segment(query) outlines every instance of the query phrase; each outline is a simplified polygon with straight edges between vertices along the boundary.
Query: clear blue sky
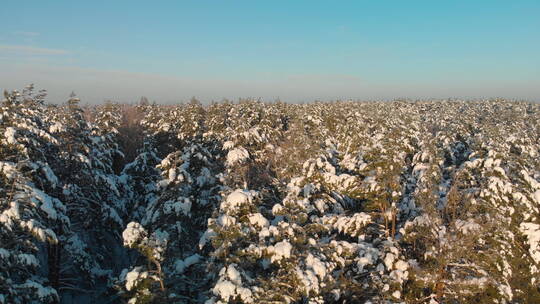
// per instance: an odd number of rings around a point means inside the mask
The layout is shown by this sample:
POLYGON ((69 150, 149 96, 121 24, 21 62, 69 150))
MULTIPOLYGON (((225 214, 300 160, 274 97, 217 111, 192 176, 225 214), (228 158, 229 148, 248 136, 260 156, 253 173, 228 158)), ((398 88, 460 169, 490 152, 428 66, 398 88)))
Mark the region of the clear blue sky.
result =
POLYGON ((120 101, 136 100, 143 95, 161 102, 179 101, 195 95, 204 100, 244 97, 279 98, 292 101, 308 101, 314 99, 353 98, 366 99, 467 97, 471 98, 499 96, 540 100, 540 1, 98 1, 4 1, 0 4, 0 88, 15 89, 29 82, 49 90, 51 99, 64 99, 73 89, 87 102, 99 102, 108 98, 120 101))

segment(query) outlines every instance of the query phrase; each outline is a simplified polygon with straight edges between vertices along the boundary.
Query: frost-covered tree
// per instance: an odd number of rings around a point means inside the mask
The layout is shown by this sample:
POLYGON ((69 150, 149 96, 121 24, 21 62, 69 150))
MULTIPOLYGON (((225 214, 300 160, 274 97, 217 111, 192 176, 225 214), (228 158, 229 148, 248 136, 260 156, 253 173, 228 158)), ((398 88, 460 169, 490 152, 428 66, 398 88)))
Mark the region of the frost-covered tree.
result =
POLYGON ((111 103, 82 108, 74 95, 63 105, 45 105, 43 92, 34 93, 32 85, 21 92, 6 93, 0 109, 0 303, 80 302, 161 303, 537 303, 540 298, 540 188, 539 135, 540 107, 533 103, 500 100, 357 102, 317 102, 308 104, 266 103, 251 98, 203 105, 194 98, 187 103, 166 106, 145 102, 135 107, 111 103), (132 110, 129 124, 126 107, 132 110))
POLYGON ((0 220, 0 291, 0 303, 13 303, 54 302, 58 300, 58 287, 53 263, 59 241, 59 235, 70 224, 66 214, 66 207, 55 195, 59 185, 58 179, 47 162, 48 154, 57 151, 59 141, 48 132, 47 126, 43 119, 43 93, 33 95, 33 87, 29 86, 20 93, 16 91, 6 93, 0 109, 0 220))

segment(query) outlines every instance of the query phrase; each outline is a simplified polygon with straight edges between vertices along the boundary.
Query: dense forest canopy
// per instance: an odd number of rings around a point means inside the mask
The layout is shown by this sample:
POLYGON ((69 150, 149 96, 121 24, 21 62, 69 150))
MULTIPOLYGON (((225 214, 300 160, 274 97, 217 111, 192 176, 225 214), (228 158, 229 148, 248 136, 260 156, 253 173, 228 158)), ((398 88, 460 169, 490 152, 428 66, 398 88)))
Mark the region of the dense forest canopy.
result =
POLYGON ((501 100, 461 101, 321 102, 298 104, 244 100, 203 105, 195 100, 184 104, 164 106, 143 102, 133 106, 111 103, 83 108, 74 93, 63 105, 46 104, 44 91, 37 92, 30 86, 21 91, 6 92, 0 106, 0 303, 447 303, 540 303, 540 104, 501 100))

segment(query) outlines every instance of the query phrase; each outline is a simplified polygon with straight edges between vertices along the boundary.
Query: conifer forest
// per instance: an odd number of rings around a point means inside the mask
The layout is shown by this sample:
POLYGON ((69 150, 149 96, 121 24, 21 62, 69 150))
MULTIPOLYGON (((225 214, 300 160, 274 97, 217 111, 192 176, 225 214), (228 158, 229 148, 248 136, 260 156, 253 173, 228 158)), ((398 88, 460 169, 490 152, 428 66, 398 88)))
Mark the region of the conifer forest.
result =
POLYGON ((110 102, 85 107, 74 94, 65 101, 47 100, 45 91, 37 91, 31 85, 19 91, 5 91, 0 106, 0 304, 53 303, 107 303, 310 303, 540 303, 540 104, 513 100, 403 100, 372 102, 339 101, 298 104, 250 99, 204 103, 193 100, 182 104, 160 105, 143 100, 131 105, 110 102))

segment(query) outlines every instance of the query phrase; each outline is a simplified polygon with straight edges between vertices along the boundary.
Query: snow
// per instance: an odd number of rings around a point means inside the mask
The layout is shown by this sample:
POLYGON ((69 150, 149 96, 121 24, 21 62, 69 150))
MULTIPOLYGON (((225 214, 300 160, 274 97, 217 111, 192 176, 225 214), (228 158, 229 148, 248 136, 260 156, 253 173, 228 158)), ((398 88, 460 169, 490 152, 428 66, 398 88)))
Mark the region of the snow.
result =
POLYGON ((322 199, 318 199, 313 202, 313 203, 319 212, 324 213, 326 208, 326 200, 322 199))
POLYGON ((217 222, 220 226, 224 227, 228 227, 235 224, 236 222, 236 218, 233 217, 225 214, 223 214, 218 217, 217 222))
POLYGON ((363 229, 367 224, 371 223, 371 216, 368 214, 363 212, 359 212, 350 217, 344 216, 326 216, 322 217, 322 221, 324 224, 331 225, 332 229, 337 229, 340 233, 347 234, 354 236, 359 236, 363 229))
POLYGON ((236 298, 238 295, 242 299, 243 303, 253 303, 252 292, 249 288, 243 287, 242 282, 241 276, 240 272, 236 268, 236 264, 232 264, 222 268, 219 274, 220 278, 212 290, 215 295, 226 301, 236 298))
POLYGON ((390 276, 394 281, 399 283, 401 284, 405 283, 404 282, 408 277, 409 272, 405 270, 405 271, 398 269, 391 271, 390 276))
POLYGON ((81 153, 76 153, 75 155, 79 158, 79 162, 80 161, 87 164, 87 165, 91 166, 91 162, 89 158, 81 153))
POLYGON ((252 294, 251 290, 247 288, 239 287, 237 287, 237 292, 244 303, 253 303, 252 294))
POLYGON ((19 203, 15 202, 10 202, 9 205, 10 207, 4 210, 0 214, 0 223, 4 223, 5 224, 7 228, 11 229, 13 222, 14 219, 20 219, 19 203))
POLYGON ((194 254, 182 260, 179 260, 175 261, 174 266, 175 270, 177 274, 182 274, 186 269, 200 261, 202 257, 198 254, 194 254))
POLYGON ((31 288, 36 290, 36 293, 39 298, 44 300, 44 299, 52 297, 57 298, 58 298, 58 294, 57 294, 56 290, 51 287, 45 287, 37 282, 29 280, 27 280, 23 285, 22 283, 21 287, 26 288, 31 288))
POLYGON ((208 242, 210 240, 218 234, 213 230, 214 229, 208 228, 203 234, 199 240, 199 249, 202 249, 208 242))
POLYGON ((402 260, 398 260, 394 265, 394 267, 396 270, 405 271, 407 270, 409 266, 408 263, 402 260))
POLYGON ((540 204, 540 190, 538 190, 533 193, 533 197, 536 203, 539 204, 540 204))
POLYGON ((173 210, 177 216, 182 214, 187 216, 190 215, 192 204, 191 200, 188 198, 183 198, 183 201, 174 201, 170 200, 163 203, 163 210, 165 214, 170 214, 173 210))
POLYGON ((384 259, 384 263, 387 269, 390 270, 393 268, 393 264, 396 257, 393 253, 387 253, 384 259))
POLYGON ((250 157, 249 153, 246 149, 242 147, 238 147, 229 151, 226 158, 226 163, 228 166, 232 166, 238 163, 242 163, 250 157))
POLYGON ((95 266, 90 269, 90 273, 95 277, 107 277, 111 275, 113 271, 110 269, 103 269, 99 267, 95 266))
POLYGON ((44 173, 46 178, 51 184, 51 185, 53 188, 57 186, 59 182, 57 177, 51 169, 49 165, 48 164, 44 164, 41 168, 44 173))
POLYGON ((538 264, 540 264, 540 225, 530 222, 520 223, 520 229, 523 234, 527 236, 529 247, 529 252, 534 261, 538 264))
POLYGON ((456 227, 461 233, 466 234, 476 231, 477 231, 481 229, 481 226, 473 221, 472 220, 466 221, 458 219, 455 222, 456 227))
POLYGON ((9 127, 5 130, 4 134, 7 144, 9 144, 13 145, 17 143, 17 141, 15 137, 16 131, 13 127, 9 127))
POLYGON ((170 182, 175 181, 175 180, 177 176, 176 168, 172 168, 168 170, 168 179, 170 182))
POLYGON ((227 280, 222 280, 217 283, 213 289, 213 294, 218 295, 223 299, 227 301, 236 294, 236 285, 235 285, 231 282, 227 280))
POLYGON ((27 254, 23 253, 24 254, 18 254, 17 257, 20 263, 24 264, 26 266, 36 267, 39 266, 39 263, 35 256, 31 254, 27 254))
POLYGON ((125 284, 126 290, 130 291, 131 290, 137 285, 139 281, 148 278, 154 278, 156 277, 150 274, 150 273, 146 271, 142 271, 142 267, 138 266, 132 270, 128 272, 125 276, 125 284))
POLYGON ((241 285, 242 283, 241 277, 239 272, 236 268, 234 264, 227 267, 227 276, 233 283, 237 285, 241 285))
MULTIPOLYGON (((344 191, 345 191, 349 190, 357 184, 357 178, 353 176, 346 174, 335 175, 334 173, 324 172, 323 175, 324 178, 326 183, 331 184, 337 189, 335 190, 344 191)), ((335 169, 332 170, 335 171, 335 169)))
POLYGON ((272 208, 272 213, 274 216, 278 216, 281 212, 282 213, 284 209, 283 205, 279 204, 275 204, 272 208))
POLYGON ((17 174, 17 170, 15 164, 11 162, 0 161, 0 172, 2 172, 7 178, 8 179, 13 179, 17 174))
POLYGON ((32 201, 36 203, 41 201, 40 209, 44 211, 50 219, 55 220, 59 217, 55 207, 57 206, 63 209, 65 208, 61 202, 56 199, 51 197, 42 191, 36 188, 29 188, 32 192, 32 197, 33 195, 32 201))
POLYGON ((214 179, 211 175, 211 173, 209 169, 205 167, 201 169, 201 174, 196 178, 196 182, 197 186, 202 187, 208 184, 212 184, 214 183, 214 179))
POLYGON ((223 149, 228 150, 234 147, 234 145, 235 145, 233 141, 227 141, 223 143, 223 149))
POLYGON ((255 225, 261 228, 267 227, 269 226, 269 222, 263 215, 259 213, 255 213, 248 216, 249 222, 253 225, 255 225))
POLYGON ((231 211, 244 204, 250 203, 252 199, 252 195, 250 192, 239 189, 237 189, 228 195, 225 200, 221 203, 221 207, 220 205, 221 210, 231 210, 231 211))
MULTIPOLYGON (((13 124, 0 138, 7 160, 17 160, 16 164, 0 160, 0 177, 4 177, 4 200, 0 209, 0 226, 8 240, 0 247, 0 261, 19 266, 28 265, 26 272, 38 283, 46 282, 45 273, 34 267, 47 258, 41 241, 56 242, 56 236, 50 228, 61 229, 68 272, 95 280, 112 282, 116 273, 99 266, 117 268, 116 262, 130 264, 119 281, 128 302, 134 303, 159 288, 156 283, 144 291, 136 287, 144 277, 154 279, 156 262, 161 264, 164 277, 170 279, 166 293, 173 302, 182 301, 185 288, 211 303, 262 301, 320 303, 357 296, 366 301, 401 302, 410 267, 422 275, 411 277, 412 287, 431 286, 437 275, 428 256, 439 260, 437 253, 448 251, 448 277, 449 301, 464 294, 473 298, 482 293, 481 284, 497 287, 499 302, 512 301, 515 284, 538 278, 540 178, 536 162, 539 149, 537 130, 524 130, 522 122, 500 123, 501 118, 508 116, 504 106, 496 108, 505 115, 496 116, 496 127, 486 118, 460 108, 468 104, 457 102, 432 104, 400 102, 388 107, 384 104, 363 104, 334 121, 332 110, 354 106, 346 103, 338 103, 335 108, 322 104, 305 106, 284 104, 275 109, 253 103, 227 105, 217 120, 203 108, 199 119, 182 107, 153 108, 153 112, 175 114, 144 118, 144 147, 135 164, 128 164, 120 178, 110 171, 108 155, 114 150, 112 135, 101 136, 101 129, 92 129, 92 137, 80 138, 82 154, 75 155, 77 166, 82 167, 74 180, 63 180, 62 161, 74 155, 70 152, 47 164, 55 155, 43 155, 49 152, 65 151, 65 147, 46 140, 49 131, 67 130, 64 125, 55 123, 55 110, 42 122, 33 113, 11 115, 1 108, 3 130, 13 124), (497 223, 490 232, 496 257, 487 263, 467 237, 479 232, 484 222, 497 223), (447 199, 448 190, 455 188, 465 197, 458 219, 448 222, 444 212, 436 211, 436 204, 447 199), (251 161, 262 171, 267 169, 272 180, 267 186, 246 180, 244 165, 251 161), (123 242, 138 249, 142 255, 118 262, 128 251, 113 242, 121 231, 123 242), (382 222, 395 214, 398 235, 391 235, 382 222), (304 164, 303 171, 280 160, 293 153, 308 160, 295 160, 296 165, 304 164), (448 106, 450 110, 469 114, 457 119, 438 113, 448 106), (392 199, 387 213, 380 213, 379 199, 392 199), (164 130, 181 145, 161 140, 159 132, 164 130), (89 220, 96 233, 88 233, 81 223, 89 220), (88 195, 96 202, 77 201, 77 197, 88 195), (119 227, 120 219, 130 222, 123 232, 119 227), (508 132, 516 134, 512 143, 504 140, 508 132), (201 137, 193 131, 199 126, 207 133, 201 137), (351 278, 358 289, 346 290, 351 278), (261 192, 237 189, 249 185, 261 192), (85 206, 96 209, 85 218, 85 206), (28 247, 19 251, 13 239, 28 247), (196 246, 202 247, 215 237, 215 242, 199 251, 196 246), (307 115, 319 125, 305 124, 307 115), (70 213, 56 195, 69 203, 70 213), (163 161, 154 154, 170 153, 163 161), (5 190, 12 184, 16 195, 5 190), (516 221, 521 234, 515 235, 516 221), (375 289, 379 291, 373 297, 369 291, 375 289), (371 107, 379 114, 370 116, 371 107), (279 285, 279 293, 271 289, 279 285)), ((540 110, 537 105, 508 105, 511 109, 530 118, 540 110)), ((20 276, 9 268, 6 283, 10 279, 26 281, 25 273, 20 276)), ((0 301, 17 301, 10 295, 0 295, 0 301)), ((476 240, 482 246, 488 241, 482 237, 476 240)), ((72 140, 59 136, 62 145, 72 140)), ((74 287, 80 288, 84 282, 74 282, 74 287)), ((430 295, 421 296, 428 302, 430 295)))
POLYGON ((153 240, 154 239, 155 239, 157 243, 162 244, 167 243, 169 239, 170 236, 168 232, 160 229, 158 229, 152 233, 153 240))
POLYGON ((57 133, 61 132, 65 130, 65 126, 62 124, 58 122, 56 122, 49 127, 49 132, 52 133, 57 133))
POLYGON ((513 297, 513 293, 512 289, 509 285, 505 284, 499 284, 497 287, 502 295, 504 295, 507 300, 511 301, 513 297))
MULTIPOLYGON (((50 229, 46 229, 42 228, 41 224, 40 224, 33 219, 28 220, 30 221, 21 221, 21 224, 20 222, 21 227, 25 228, 29 231, 35 236, 36 236, 38 240, 43 241, 43 242, 48 241, 53 243, 57 243, 58 241, 56 234, 50 229)), ((1 217, 0 220, 1 222, 1 217)))
POLYGON ((279 261, 285 258, 290 258, 291 256, 292 245, 287 240, 283 240, 283 241, 277 243, 273 246, 268 246, 268 251, 271 255, 272 253, 271 261, 272 263, 278 261, 279 261))
POLYGON ((297 267, 296 270, 296 275, 299 280, 302 284, 307 293, 310 294, 311 292, 316 293, 318 293, 320 289, 319 281, 316 274, 311 270, 302 271, 301 269, 297 267))
POLYGON ((308 254, 307 258, 306 259, 306 266, 310 268, 320 279, 321 280, 323 280, 326 275, 327 271, 327 270, 323 262, 319 259, 311 254, 308 254))
POLYGON ((182 213, 185 215, 189 215, 192 207, 192 203, 188 198, 184 198, 184 201, 182 202, 177 202, 173 205, 177 215, 178 214, 182 213))
POLYGON ((1 259, 5 259, 9 258, 10 254, 11 253, 7 250, 3 248, 0 248, 0 257, 1 259))
POLYGON ((146 235, 146 231, 139 223, 135 222, 130 222, 124 231, 123 230, 122 236, 124 241, 124 245, 129 247, 133 245, 134 243, 138 242, 140 238, 145 236, 146 235))

